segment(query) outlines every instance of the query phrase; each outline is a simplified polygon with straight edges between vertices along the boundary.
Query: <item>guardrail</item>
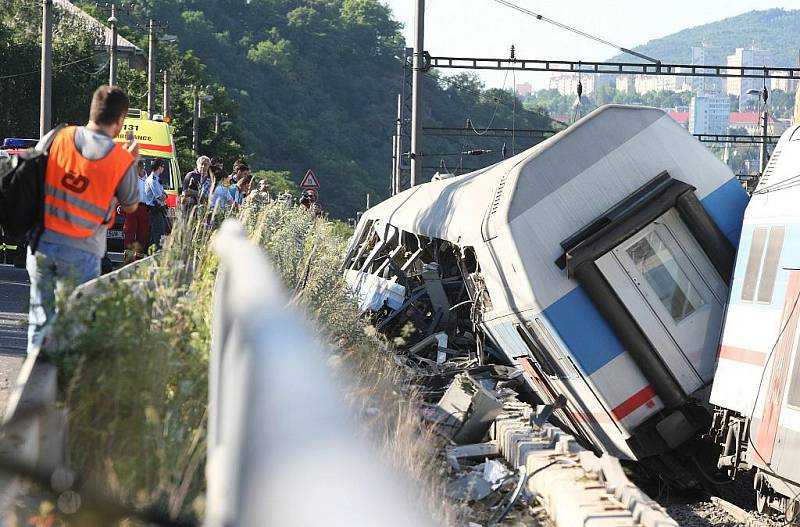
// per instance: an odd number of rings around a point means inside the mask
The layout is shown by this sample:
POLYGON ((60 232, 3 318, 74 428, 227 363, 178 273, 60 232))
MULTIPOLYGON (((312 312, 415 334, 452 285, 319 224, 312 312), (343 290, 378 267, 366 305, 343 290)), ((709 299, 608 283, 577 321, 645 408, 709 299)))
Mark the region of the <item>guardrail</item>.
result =
MULTIPOLYGON (((34 478, 48 474, 52 470, 67 466, 67 410, 56 406, 57 390, 57 370, 55 366, 38 360, 42 348, 36 347, 28 353, 14 382, 0 425, 2 436, 0 440, 0 458, 7 467, 34 478)), ((76 300, 93 293, 102 285, 130 277, 138 265, 148 265, 152 263, 151 257, 121 268, 77 287, 70 298, 76 300)), ((20 490, 19 480, 11 470, 0 476, 0 510, 6 510, 20 490)), ((59 345, 58 341, 52 340, 45 344, 49 352, 59 345)))
POLYGON ((366 526, 432 526, 415 503, 408 483, 384 464, 378 451, 361 436, 356 419, 344 403, 342 387, 334 378, 326 363, 328 351, 320 336, 300 311, 290 306, 284 288, 261 250, 250 242, 240 224, 228 219, 217 233, 213 247, 221 262, 215 292, 210 362, 206 521, 208 527, 283 525, 366 526))

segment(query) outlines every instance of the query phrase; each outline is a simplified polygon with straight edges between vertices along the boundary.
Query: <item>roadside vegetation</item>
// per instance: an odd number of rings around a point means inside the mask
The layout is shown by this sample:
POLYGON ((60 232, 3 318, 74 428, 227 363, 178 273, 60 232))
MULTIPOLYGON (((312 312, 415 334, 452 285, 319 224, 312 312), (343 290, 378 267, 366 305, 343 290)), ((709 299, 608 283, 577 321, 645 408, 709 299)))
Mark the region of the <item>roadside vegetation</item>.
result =
MULTIPOLYGON (((212 298, 218 261, 209 248, 213 232, 196 219, 177 227, 163 251, 153 257, 151 264, 138 265, 130 275, 105 286, 97 292, 65 303, 56 333, 58 345, 49 353, 61 370, 61 394, 69 413, 70 456, 75 469, 101 488, 108 489, 118 499, 142 508, 155 506, 167 511, 173 518, 200 519, 203 515, 208 355, 211 334, 212 298)), ((423 425, 417 410, 421 400, 413 387, 413 374, 396 364, 389 347, 359 315, 356 305, 340 274, 340 262, 347 242, 342 225, 317 219, 298 208, 277 203, 247 209, 239 216, 254 241, 267 252, 291 297, 326 334, 333 353, 330 361, 336 373, 346 376, 347 399, 365 427, 363 432, 382 448, 389 466, 413 480, 422 504, 440 524, 461 524, 463 517, 461 505, 445 498, 444 465, 439 455, 442 440, 423 425)))

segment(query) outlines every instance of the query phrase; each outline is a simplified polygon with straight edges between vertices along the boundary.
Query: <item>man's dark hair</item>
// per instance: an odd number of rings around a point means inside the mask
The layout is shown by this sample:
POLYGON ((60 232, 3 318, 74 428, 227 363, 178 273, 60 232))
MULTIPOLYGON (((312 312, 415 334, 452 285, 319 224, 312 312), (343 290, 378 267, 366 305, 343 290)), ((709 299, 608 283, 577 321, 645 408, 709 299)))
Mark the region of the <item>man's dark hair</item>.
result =
POLYGON ((246 162, 242 161, 238 161, 236 165, 234 167, 234 173, 238 173, 238 172, 250 170, 249 166, 246 162))
POLYGON ((129 106, 129 100, 126 94, 121 88, 115 86, 101 85, 94 93, 92 98, 89 117, 92 122, 102 125, 112 125, 116 123, 119 118, 127 113, 129 106))
POLYGON ((166 166, 166 164, 164 160, 159 158, 155 158, 151 163, 151 171, 154 171, 158 169, 166 166))

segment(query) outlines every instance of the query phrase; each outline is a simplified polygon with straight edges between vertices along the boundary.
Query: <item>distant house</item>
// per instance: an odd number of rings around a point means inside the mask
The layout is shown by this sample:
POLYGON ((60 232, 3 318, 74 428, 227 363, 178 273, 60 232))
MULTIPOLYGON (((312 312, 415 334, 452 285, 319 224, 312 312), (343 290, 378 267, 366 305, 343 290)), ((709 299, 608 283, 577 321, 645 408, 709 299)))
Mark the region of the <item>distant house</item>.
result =
POLYGON ((689 117, 689 111, 681 111, 671 110, 667 112, 670 117, 683 127, 688 129, 690 115, 689 117))
POLYGON ((518 96, 523 97, 528 97, 532 94, 533 88, 530 82, 526 82, 524 83, 516 84, 516 92, 518 96))
MULTIPOLYGON (((68 0, 52 0, 55 6, 73 15, 86 24, 87 29, 97 34, 98 38, 96 49, 99 53, 107 53, 111 46, 112 38, 112 30, 68 0)), ((145 69, 147 64, 146 56, 144 51, 122 36, 117 35, 117 56, 120 61, 127 60, 130 67, 137 69, 145 69)))
MULTIPOLYGON (((761 133, 761 114, 758 112, 730 112, 730 128, 740 128, 746 130, 749 135, 757 135, 761 133)), ((779 135, 788 128, 788 124, 783 121, 774 119, 770 114, 768 121, 768 131, 769 135, 779 135)))

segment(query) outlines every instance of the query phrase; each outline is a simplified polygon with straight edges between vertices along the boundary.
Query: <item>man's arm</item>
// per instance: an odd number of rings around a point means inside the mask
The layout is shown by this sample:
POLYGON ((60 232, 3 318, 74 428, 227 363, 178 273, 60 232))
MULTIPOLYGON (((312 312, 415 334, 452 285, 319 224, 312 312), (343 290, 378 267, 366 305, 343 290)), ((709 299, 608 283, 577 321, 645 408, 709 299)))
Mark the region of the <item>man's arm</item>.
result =
POLYGON ((184 195, 188 197, 196 198, 200 195, 198 191, 191 188, 190 184, 192 177, 193 172, 189 172, 184 178, 183 183, 183 191, 184 195))
POLYGON ((138 185, 138 172, 135 162, 128 170, 125 175, 120 181, 116 189, 115 194, 122 210, 126 213, 132 213, 136 211, 139 203, 144 197, 140 195, 138 185))

